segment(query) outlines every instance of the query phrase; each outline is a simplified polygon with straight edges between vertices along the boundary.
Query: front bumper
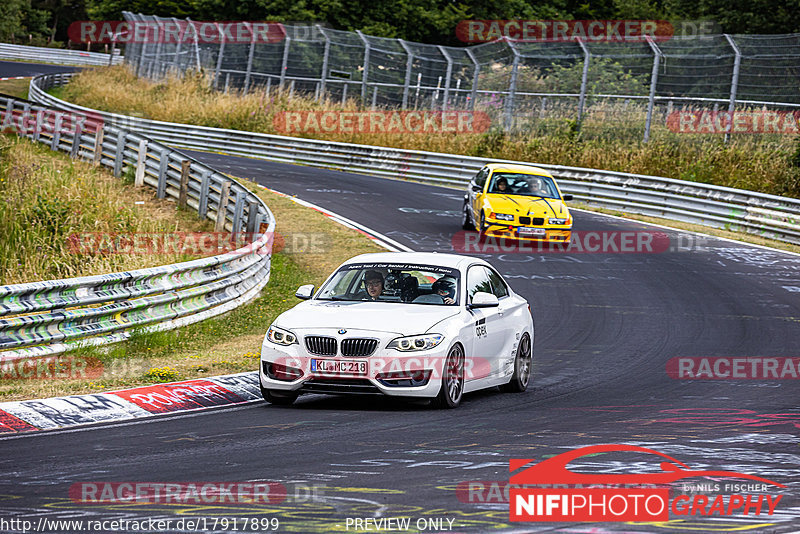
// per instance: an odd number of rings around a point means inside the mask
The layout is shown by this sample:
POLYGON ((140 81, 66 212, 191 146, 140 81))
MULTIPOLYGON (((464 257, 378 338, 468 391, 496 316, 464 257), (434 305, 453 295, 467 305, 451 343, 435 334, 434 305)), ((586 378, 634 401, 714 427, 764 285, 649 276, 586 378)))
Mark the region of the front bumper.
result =
POLYGON ((304 336, 300 335, 298 344, 285 347, 266 341, 262 346, 259 373, 261 385, 264 389, 286 392, 345 394, 382 394, 390 396, 429 398, 436 397, 440 390, 448 350, 447 339, 432 349, 407 353, 385 348, 389 341, 397 336, 380 340, 377 350, 369 357, 321 356, 310 354, 304 346, 304 336), (311 369, 317 365, 314 360, 332 360, 342 362, 356 362, 365 364, 365 373, 344 372, 328 373, 311 369))
POLYGON ((491 237, 524 241, 555 243, 569 243, 571 239, 572 227, 560 226, 550 226, 540 227, 522 226, 511 224, 489 221, 484 233, 487 237, 491 237), (525 229, 545 230, 543 235, 536 235, 525 233, 525 229))

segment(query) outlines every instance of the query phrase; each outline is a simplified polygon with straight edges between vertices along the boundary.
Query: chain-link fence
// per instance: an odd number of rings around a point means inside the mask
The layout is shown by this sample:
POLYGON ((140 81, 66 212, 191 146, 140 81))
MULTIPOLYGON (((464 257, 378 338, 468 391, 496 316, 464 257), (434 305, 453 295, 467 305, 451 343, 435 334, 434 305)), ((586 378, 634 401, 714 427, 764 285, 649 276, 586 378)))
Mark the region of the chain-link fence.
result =
POLYGON ((766 131, 756 117, 742 129, 725 113, 745 114, 800 111, 800 35, 708 35, 639 42, 524 42, 505 39, 462 48, 422 44, 331 29, 316 25, 282 25, 283 38, 265 42, 254 38, 249 41, 210 43, 198 38, 192 23, 125 12, 126 21, 159 27, 181 22, 188 37, 173 44, 164 42, 128 43, 124 58, 140 75, 158 79, 171 71, 198 69, 210 74, 217 89, 247 91, 278 86, 295 93, 342 102, 355 98, 368 107, 438 110, 480 110, 488 113, 495 125, 506 130, 573 136, 579 131, 584 138, 610 137, 638 139, 665 138, 675 133, 716 133, 727 137, 739 133, 797 134, 797 113, 768 118, 766 131))

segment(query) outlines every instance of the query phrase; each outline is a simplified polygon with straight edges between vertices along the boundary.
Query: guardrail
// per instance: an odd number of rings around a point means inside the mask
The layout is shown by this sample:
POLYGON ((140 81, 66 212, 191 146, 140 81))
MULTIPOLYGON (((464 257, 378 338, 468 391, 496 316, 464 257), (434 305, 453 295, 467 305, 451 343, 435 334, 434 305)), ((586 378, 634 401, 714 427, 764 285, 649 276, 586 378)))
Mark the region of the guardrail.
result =
MULTIPOLYGON (((32 80, 29 93, 32 100, 68 110, 96 113, 110 123, 141 131, 164 144, 198 150, 219 152, 281 162, 337 169, 353 172, 452 186, 464 187, 472 176, 488 161, 484 158, 306 139, 156 121, 93 110, 63 101, 46 93, 47 89, 67 83, 71 73, 38 76, 32 80)), ((668 178, 554 165, 536 164, 552 173, 558 179, 563 190, 573 194, 577 200, 592 206, 751 233, 786 242, 800 244, 800 200, 791 198, 668 178)))
POLYGON ((87 66, 103 66, 112 64, 116 65, 123 63, 124 57, 120 54, 113 55, 102 53, 53 48, 28 46, 0 43, 0 59, 25 60, 52 63, 62 65, 87 66))
POLYGON ((136 183, 153 186, 159 198, 171 197, 196 210, 200 217, 216 221, 217 229, 254 236, 252 243, 228 253, 177 264, 95 276, 0 286, 0 362, 19 358, 59 353, 83 344, 92 345, 121 341, 129 337, 134 329, 165 330, 193 323, 228 311, 256 297, 269 279, 275 220, 268 207, 256 196, 236 181, 164 144, 104 122, 97 114, 76 114, 67 118, 65 112, 0 94, 0 113, 2 128, 16 127, 18 132, 51 148, 110 167, 118 178, 128 168, 136 169, 136 183), (68 121, 75 127, 62 128, 68 121))

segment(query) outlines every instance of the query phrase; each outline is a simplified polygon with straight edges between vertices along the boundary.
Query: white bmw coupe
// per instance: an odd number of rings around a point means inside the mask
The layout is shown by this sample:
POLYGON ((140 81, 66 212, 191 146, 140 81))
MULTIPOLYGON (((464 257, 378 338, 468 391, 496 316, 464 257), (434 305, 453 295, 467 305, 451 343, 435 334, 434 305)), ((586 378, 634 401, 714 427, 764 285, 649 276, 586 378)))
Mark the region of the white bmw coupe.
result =
POLYGON ((458 406, 464 393, 496 386, 511 392, 525 392, 530 378, 534 331, 532 315, 527 301, 515 293, 490 264, 474 257, 433 253, 386 252, 357 256, 342 264, 315 293, 313 285, 300 286, 296 294, 303 302, 278 316, 267 332, 261 348, 260 383, 263 397, 272 404, 292 404, 301 393, 354 394, 375 394, 432 399, 437 407, 452 408, 458 406))

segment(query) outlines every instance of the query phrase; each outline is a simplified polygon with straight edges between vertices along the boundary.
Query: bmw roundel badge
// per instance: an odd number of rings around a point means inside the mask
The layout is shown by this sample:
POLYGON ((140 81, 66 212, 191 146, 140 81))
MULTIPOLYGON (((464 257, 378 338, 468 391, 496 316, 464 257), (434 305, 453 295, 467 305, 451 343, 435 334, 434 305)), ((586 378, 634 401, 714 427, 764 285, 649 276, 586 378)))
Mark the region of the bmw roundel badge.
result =
POLYGON ((347 330, 343 328, 342 328, 338 330, 338 334, 344 335, 345 333, 346 335, 347 330))

